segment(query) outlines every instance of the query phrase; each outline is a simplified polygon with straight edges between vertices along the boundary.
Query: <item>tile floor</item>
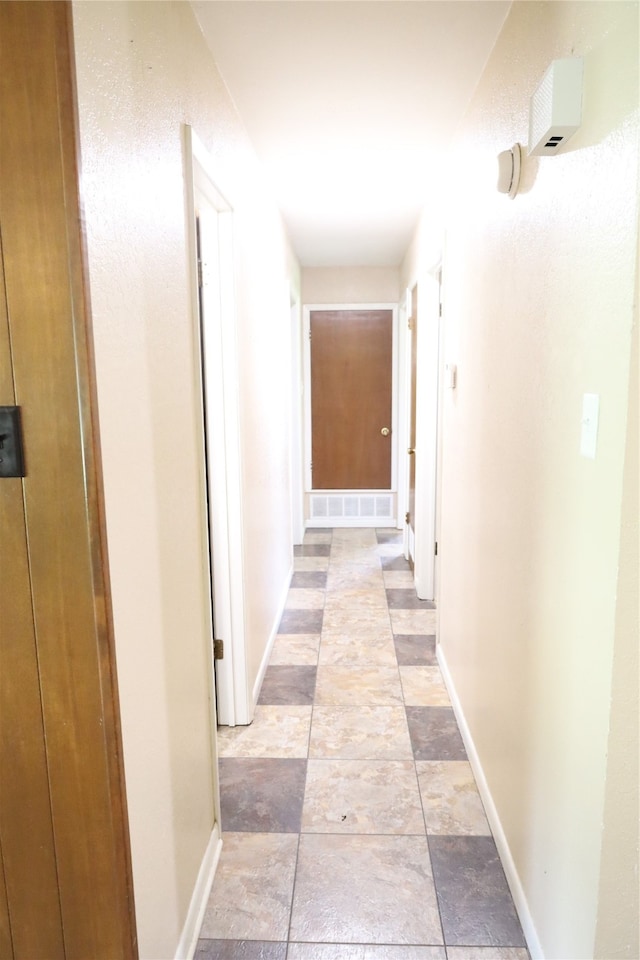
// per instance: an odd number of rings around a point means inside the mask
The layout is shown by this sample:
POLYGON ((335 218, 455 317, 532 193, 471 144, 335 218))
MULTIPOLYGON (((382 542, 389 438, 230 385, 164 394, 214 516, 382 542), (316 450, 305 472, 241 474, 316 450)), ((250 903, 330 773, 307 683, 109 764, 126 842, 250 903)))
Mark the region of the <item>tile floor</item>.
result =
POLYGON ((435 605, 417 599, 397 531, 340 529, 308 532, 296 551, 294 576, 252 726, 219 729, 223 849, 195 956, 204 960, 528 960, 528 952, 435 656, 435 605))

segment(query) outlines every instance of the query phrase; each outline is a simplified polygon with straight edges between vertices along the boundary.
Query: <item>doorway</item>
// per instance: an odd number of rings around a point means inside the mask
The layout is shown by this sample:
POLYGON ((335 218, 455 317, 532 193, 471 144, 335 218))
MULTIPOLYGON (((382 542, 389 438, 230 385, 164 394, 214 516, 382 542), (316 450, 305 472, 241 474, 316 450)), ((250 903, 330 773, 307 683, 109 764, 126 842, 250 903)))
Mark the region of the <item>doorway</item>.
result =
MULTIPOLYGON (((88 290, 80 203, 70 3, 0 3, 0 130, 0 224, 0 405, 20 414, 24 457, 11 469, 5 450, 0 485, 0 770, 0 955, 4 958, 137 957, 137 945, 104 512, 88 290)), ((3 425, 0 446, 20 443, 3 425)))
POLYGON ((441 292, 440 267, 433 272, 421 275, 419 283, 413 285, 407 298, 407 308, 409 340, 407 363, 409 394, 407 408, 406 492, 407 498, 406 530, 407 534, 405 542, 408 557, 414 564, 414 581, 418 597, 423 600, 435 600, 435 581, 438 547, 436 535, 438 458, 438 407, 439 393, 441 292))
POLYGON ((200 373, 202 400, 202 525, 203 563, 210 569, 213 702, 216 706, 212 722, 224 725, 248 724, 252 720, 247 678, 244 620, 244 580, 242 566, 242 511, 240 493, 239 413, 237 399, 237 356, 234 315, 233 209, 215 184, 209 154, 190 128, 185 125, 185 140, 188 204, 192 243, 195 364, 200 373), (214 626, 216 656, 214 665, 214 626))
POLYGON ((306 457, 306 517, 313 526, 397 526, 396 364, 397 324, 397 306, 388 304, 340 304, 305 307, 306 457))

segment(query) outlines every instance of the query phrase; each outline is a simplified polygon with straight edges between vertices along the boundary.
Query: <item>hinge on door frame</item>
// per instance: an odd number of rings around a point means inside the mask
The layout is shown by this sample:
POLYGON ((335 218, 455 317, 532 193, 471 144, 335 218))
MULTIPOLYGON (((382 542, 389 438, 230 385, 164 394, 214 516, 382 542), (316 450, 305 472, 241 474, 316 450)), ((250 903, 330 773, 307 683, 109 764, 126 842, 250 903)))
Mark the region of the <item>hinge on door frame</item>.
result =
POLYGON ((202 261, 199 257, 197 260, 197 273, 198 287, 203 289, 203 266, 202 261))
POLYGON ((442 302, 439 302, 439 317, 442 317, 442 306, 443 308, 442 302))
POLYGON ((224 641, 221 639, 213 639, 213 648, 214 660, 220 660, 224 658, 224 641))
POLYGON ((408 524, 410 523, 410 514, 408 510, 405 514, 405 523, 408 524))
POLYGON ((434 555, 437 556, 438 554, 438 542, 436 541, 434 545, 434 555))

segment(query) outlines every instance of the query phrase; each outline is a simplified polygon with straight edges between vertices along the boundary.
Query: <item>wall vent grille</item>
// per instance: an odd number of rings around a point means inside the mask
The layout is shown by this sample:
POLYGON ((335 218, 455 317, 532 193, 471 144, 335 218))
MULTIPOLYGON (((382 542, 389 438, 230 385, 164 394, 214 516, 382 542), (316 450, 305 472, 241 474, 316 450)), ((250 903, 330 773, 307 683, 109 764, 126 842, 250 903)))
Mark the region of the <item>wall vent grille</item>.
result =
POLYGON ((310 519, 314 522, 323 521, 328 526, 347 526, 351 525, 372 526, 395 526, 395 498, 393 494, 360 493, 310 493, 310 519))

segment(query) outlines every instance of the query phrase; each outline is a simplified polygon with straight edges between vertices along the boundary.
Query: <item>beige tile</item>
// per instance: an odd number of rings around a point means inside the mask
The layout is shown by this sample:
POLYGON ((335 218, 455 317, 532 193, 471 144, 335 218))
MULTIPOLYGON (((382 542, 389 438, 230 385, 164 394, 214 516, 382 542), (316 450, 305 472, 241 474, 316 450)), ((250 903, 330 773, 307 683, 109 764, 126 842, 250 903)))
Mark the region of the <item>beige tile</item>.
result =
POLYGON ((291 921, 290 940, 300 942, 375 944, 423 944, 440 945, 443 941, 426 837, 392 836, 346 836, 303 834, 301 838, 291 921))
POLYGON ((345 584, 337 589, 327 590, 326 605, 328 610, 334 610, 338 611, 346 609, 356 612, 378 611, 388 609, 386 591, 379 577, 375 584, 365 584, 361 582, 345 584))
POLYGON ((351 528, 334 528, 333 532, 332 545, 336 550, 350 552, 360 555, 363 549, 370 548, 374 548, 377 544, 377 540, 375 532, 372 528, 361 528, 353 527, 351 528))
POLYGON ((302 833, 358 834, 405 834, 418 835, 426 833, 414 763, 407 761, 329 759, 308 760, 305 795, 302 818, 302 833))
POLYGON ((467 761, 421 761, 416 763, 416 767, 428 833, 434 835, 491 835, 490 829, 470 765, 467 761))
POLYGON ((354 619, 352 622, 328 627, 323 623, 322 634, 322 642, 334 644, 365 644, 370 643, 383 645, 392 641, 392 634, 388 625, 381 619, 377 623, 373 620, 366 622, 361 622, 354 619))
POLYGON ((219 727, 217 737, 218 757, 303 758, 307 756, 312 710, 312 706, 283 706, 257 705, 253 723, 247 726, 219 727))
POLYGON ((394 634, 435 634, 437 626, 437 610, 413 610, 391 609, 390 614, 392 628, 394 634))
POLYGON ((325 605, 328 615, 342 615, 366 617, 388 613, 388 608, 386 592, 381 585, 375 589, 362 589, 358 587, 351 587, 332 592, 327 591, 325 605))
POLYGON ((339 635, 328 638, 323 637, 320 648, 319 663, 324 664, 353 663, 373 663, 392 667, 396 665, 397 661, 394 644, 389 635, 381 637, 378 635, 373 637, 369 635, 365 641, 358 634, 349 636, 339 635))
POLYGON ((405 704, 409 706, 450 706, 450 699, 442 678, 440 669, 436 666, 429 666, 420 665, 416 666, 399 666, 405 704))
POLYGON ((204 939, 270 940, 287 940, 290 911, 299 838, 297 834, 226 833, 221 856, 210 897, 205 911, 200 937, 204 939))
POLYGON ((294 588, 289 590, 285 605, 285 609, 323 609, 325 600, 325 593, 324 589, 303 588, 294 588))
POLYGON ((330 596, 338 596, 349 591, 367 590, 378 591, 384 586, 379 565, 372 566, 368 565, 357 566, 352 564, 337 566, 332 562, 328 573, 327 584, 327 591, 330 596))
POLYGON ((407 589, 414 586, 414 574, 410 571, 383 571, 383 577, 385 589, 407 589))
POLYGON ((294 571, 316 571, 327 572, 329 565, 329 557, 294 557, 294 571))
POLYGON ((342 706, 316 706, 313 710, 309 754, 313 758, 378 759, 411 760, 413 756, 405 710, 401 705, 363 706, 354 707, 342 706))
POLYGON ((339 704, 350 706, 371 704, 402 703, 402 690, 397 668, 367 664, 362 666, 354 665, 319 665, 317 674, 315 703, 319 705, 339 704))
POLYGON ((320 636, 311 634, 280 634, 276 636, 269 662, 270 665, 317 665, 320 645, 320 636))

